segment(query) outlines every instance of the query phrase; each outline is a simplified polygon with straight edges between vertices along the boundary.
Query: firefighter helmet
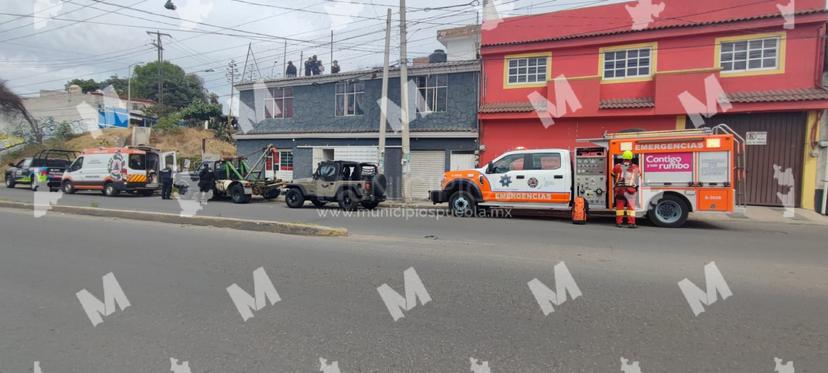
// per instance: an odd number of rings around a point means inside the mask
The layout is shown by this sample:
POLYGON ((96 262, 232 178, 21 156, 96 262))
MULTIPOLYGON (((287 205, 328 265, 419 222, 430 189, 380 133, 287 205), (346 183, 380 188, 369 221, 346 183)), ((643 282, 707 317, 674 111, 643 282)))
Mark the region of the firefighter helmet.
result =
POLYGON ((632 152, 628 150, 623 152, 622 157, 623 160, 632 160, 634 156, 632 152))

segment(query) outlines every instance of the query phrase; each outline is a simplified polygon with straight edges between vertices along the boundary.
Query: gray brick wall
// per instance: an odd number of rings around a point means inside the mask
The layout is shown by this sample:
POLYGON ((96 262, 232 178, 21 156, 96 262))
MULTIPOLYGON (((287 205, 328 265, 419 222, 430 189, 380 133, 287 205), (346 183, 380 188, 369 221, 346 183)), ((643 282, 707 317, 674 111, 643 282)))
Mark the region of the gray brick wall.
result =
MULTIPOLYGON (((377 103, 381 93, 381 75, 374 79, 369 76, 362 80, 365 84, 365 98, 363 108, 364 114, 359 116, 343 117, 335 117, 335 83, 298 86, 293 87, 294 101, 294 114, 292 118, 263 120, 257 124, 254 133, 292 133, 315 132, 364 132, 377 131, 380 114, 380 109, 377 103)), ((473 131, 477 129, 478 72, 448 73, 448 106, 446 112, 432 113, 424 117, 412 115, 411 131, 473 131)), ((391 78, 389 82, 389 99, 398 105, 400 101, 400 83, 398 78, 391 78)), ((240 91, 240 100, 246 105, 253 108, 254 100, 254 90, 240 91)))

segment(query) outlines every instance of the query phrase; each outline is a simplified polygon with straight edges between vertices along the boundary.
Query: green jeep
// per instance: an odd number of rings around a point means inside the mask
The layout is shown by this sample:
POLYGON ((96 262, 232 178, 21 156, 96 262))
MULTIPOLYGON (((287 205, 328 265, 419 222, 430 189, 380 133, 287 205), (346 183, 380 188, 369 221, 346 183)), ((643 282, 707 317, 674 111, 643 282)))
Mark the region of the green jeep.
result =
POLYGON ((296 179, 286 186, 285 198, 287 205, 291 208, 301 208, 308 199, 317 207, 322 207, 328 202, 337 202, 342 210, 356 210, 360 204, 367 209, 373 209, 381 202, 386 200, 385 192, 387 185, 386 177, 379 173, 376 165, 371 163, 362 163, 347 161, 326 161, 320 163, 311 178, 296 179))

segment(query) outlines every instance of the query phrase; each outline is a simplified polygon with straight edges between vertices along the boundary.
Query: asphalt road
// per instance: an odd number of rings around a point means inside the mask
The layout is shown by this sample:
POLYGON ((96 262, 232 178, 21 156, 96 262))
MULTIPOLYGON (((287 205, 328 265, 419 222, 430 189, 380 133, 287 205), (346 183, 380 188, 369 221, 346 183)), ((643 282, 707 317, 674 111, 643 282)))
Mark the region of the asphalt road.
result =
MULTIPOLYGON (((316 208, 308 202, 303 209, 288 209, 283 200, 267 201, 255 197, 251 203, 238 205, 228 201, 210 201, 198 212, 198 216, 218 216, 248 219, 275 220, 284 222, 307 223, 346 228, 353 234, 390 236, 415 239, 420 238, 437 238, 445 240, 458 240, 509 243, 518 237, 523 243, 544 244, 552 237, 564 244, 579 245, 585 240, 605 246, 613 234, 635 236, 635 231, 618 234, 612 219, 594 219, 593 223, 585 227, 572 227, 567 216, 542 213, 497 212, 500 216, 470 219, 447 216, 447 209, 432 210, 391 208, 381 208, 371 211, 361 209, 347 217, 333 202, 321 210, 316 208)), ((64 193, 57 203, 63 205, 172 213, 179 214, 182 208, 176 200, 163 200, 158 196, 146 197, 123 194, 115 197, 105 197, 99 192, 88 191, 70 195, 64 193)), ((692 214, 683 234, 706 237, 710 231, 725 231, 746 229, 743 222, 724 223, 694 220, 692 214)), ((22 185, 14 189, 0 188, 0 199, 32 203, 34 195, 22 185)), ((645 231, 660 237, 673 237, 675 231, 649 226, 646 220, 641 220, 642 227, 638 232, 645 231)))
POLYGON ((319 357, 338 362, 341 372, 470 372, 470 357, 488 362, 492 372, 621 372, 620 357, 640 362, 641 372, 774 372, 774 356, 795 363, 796 372, 824 372, 828 362, 828 255, 825 244, 828 235, 817 226, 732 226, 670 230, 647 228, 634 231, 598 224, 579 229, 563 222, 519 219, 444 219, 437 237, 396 236, 391 232, 357 233, 347 238, 311 238, 53 214, 37 219, 25 211, 0 209, 0 373, 29 372, 37 360, 43 372, 169 372, 171 357, 188 362, 192 372, 320 372, 319 357), (101 298, 103 276, 111 271, 117 278, 132 306, 106 317, 94 328, 75 295, 82 288, 101 298), (245 323, 225 289, 235 283, 252 294, 253 270, 264 267, 282 300, 264 307, 245 323), (706 306, 706 312, 694 316, 677 283, 685 278, 705 289, 704 265, 714 260, 734 295, 706 306), (403 294, 403 270, 414 267, 433 301, 405 311, 405 317, 395 322, 376 290, 384 283, 403 294), (583 295, 554 307, 555 311, 545 317, 526 283, 536 278, 554 290, 554 265, 564 261, 583 295), (496 238, 485 232, 492 221, 515 230, 509 235, 496 238), (461 224, 469 234, 446 239, 461 224))

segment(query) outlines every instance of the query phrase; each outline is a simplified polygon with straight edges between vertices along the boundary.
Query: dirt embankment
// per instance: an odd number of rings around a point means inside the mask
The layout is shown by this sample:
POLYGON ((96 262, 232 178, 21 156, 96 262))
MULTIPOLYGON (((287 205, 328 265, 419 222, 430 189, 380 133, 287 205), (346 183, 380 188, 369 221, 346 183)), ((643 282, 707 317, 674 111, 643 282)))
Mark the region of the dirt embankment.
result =
MULTIPOLYGON (((150 145, 163 151, 176 151, 178 159, 200 159, 202 139, 207 139, 207 152, 224 156, 232 156, 236 154, 236 149, 234 145, 220 140, 215 137, 212 131, 192 128, 183 128, 175 132, 162 134, 153 132, 150 145)), ((8 167, 8 163, 15 163, 23 158, 35 155, 39 151, 48 148, 56 148, 69 150, 82 151, 88 148, 122 146, 128 143, 131 136, 131 129, 116 128, 118 129, 103 129, 101 135, 96 138, 89 133, 75 136, 65 141, 48 140, 42 145, 30 145, 0 158, 0 173, 8 167)))

